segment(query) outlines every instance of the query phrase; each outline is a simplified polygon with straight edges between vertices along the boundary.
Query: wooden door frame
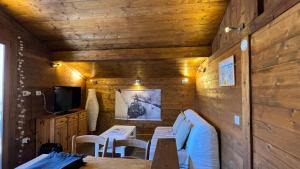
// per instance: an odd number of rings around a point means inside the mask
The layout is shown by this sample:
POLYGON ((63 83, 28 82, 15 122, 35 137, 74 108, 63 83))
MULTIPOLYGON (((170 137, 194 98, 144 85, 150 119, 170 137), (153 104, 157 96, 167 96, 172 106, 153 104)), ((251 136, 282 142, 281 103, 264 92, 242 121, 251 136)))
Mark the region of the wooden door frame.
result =
POLYGON ((251 53, 250 34, 242 39, 240 43, 242 47, 242 42, 244 42, 244 44, 247 44, 247 48, 241 49, 241 77, 242 99, 242 119, 243 141, 243 168, 246 169, 252 169, 253 164, 252 155, 253 157, 252 150, 252 138, 251 109, 251 98, 250 94, 251 90, 250 84, 251 78, 251 66, 250 59, 251 53))
POLYGON ((15 99, 14 99, 16 94, 15 89, 15 84, 16 70, 14 69, 16 65, 15 61, 15 53, 14 49, 15 45, 14 45, 16 41, 10 39, 10 36, 12 36, 11 32, 0 28, 0 43, 4 44, 5 46, 4 75, 4 90, 3 95, 4 93, 3 112, 3 135, 2 164, 2 168, 10 168, 14 167, 12 161, 17 159, 12 159, 12 154, 16 153, 15 142, 15 117, 14 113, 16 109, 15 99))

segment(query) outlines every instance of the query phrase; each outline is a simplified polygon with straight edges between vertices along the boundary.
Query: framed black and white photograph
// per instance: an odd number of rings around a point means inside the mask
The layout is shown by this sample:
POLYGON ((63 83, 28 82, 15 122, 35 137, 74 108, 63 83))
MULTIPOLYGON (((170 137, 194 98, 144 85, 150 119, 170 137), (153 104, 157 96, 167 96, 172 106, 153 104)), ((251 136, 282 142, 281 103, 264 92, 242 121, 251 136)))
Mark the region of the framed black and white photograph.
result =
POLYGON ((152 89, 138 90, 125 89, 121 90, 117 90, 116 92, 115 103, 115 119, 134 120, 151 120, 160 121, 161 119, 161 90, 159 89, 152 89))

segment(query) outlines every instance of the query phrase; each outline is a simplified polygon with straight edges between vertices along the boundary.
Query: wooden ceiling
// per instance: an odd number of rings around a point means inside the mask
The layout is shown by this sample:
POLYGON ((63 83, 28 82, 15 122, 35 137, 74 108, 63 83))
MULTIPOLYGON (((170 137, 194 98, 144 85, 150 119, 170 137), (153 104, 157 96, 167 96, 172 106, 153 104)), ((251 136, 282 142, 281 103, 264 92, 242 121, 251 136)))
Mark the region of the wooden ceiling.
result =
MULTIPOLYGON (((13 17, 22 25, 44 43, 52 53, 50 59, 56 61, 79 62, 77 63, 66 63, 75 68, 88 77, 101 77, 114 76, 119 73, 120 76, 137 76, 141 75, 150 76, 155 76, 159 74, 166 76, 183 76, 183 71, 188 68, 193 75, 197 67, 193 60, 197 57, 206 57, 211 55, 211 44, 221 21, 227 5, 227 0, 0 0, 0 8, 13 17), (154 71, 159 71, 155 73, 150 73, 154 71)), ((197 65, 201 63, 198 59, 197 65)))
POLYGON ((210 46, 213 38, 218 28, 224 13, 227 4, 225 0, 0 0, 0 5, 5 11, 11 15, 25 27, 41 40, 53 51, 114 49, 143 48, 172 47, 210 46))

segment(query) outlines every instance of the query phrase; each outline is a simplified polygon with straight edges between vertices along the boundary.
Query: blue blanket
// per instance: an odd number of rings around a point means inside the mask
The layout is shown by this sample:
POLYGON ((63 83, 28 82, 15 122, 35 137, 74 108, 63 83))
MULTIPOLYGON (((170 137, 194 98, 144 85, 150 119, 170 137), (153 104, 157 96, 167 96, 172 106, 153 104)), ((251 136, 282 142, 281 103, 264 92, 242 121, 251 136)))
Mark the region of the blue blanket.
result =
POLYGON ((86 155, 73 154, 69 154, 61 152, 62 153, 52 152, 45 158, 30 166, 28 169, 66 169, 70 168, 74 169, 79 168, 84 165, 83 159, 85 156, 86 155))

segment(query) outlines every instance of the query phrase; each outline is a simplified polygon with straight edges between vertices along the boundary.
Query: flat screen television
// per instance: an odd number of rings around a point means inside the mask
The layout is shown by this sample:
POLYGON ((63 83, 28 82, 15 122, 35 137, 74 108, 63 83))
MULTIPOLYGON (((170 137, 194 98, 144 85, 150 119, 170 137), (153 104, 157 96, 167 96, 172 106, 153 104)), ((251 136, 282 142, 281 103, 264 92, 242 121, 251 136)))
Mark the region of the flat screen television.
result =
POLYGON ((61 113, 65 113, 74 109, 80 108, 81 102, 81 87, 77 87, 59 86, 55 86, 53 87, 54 97, 54 113, 58 114, 61 113))

